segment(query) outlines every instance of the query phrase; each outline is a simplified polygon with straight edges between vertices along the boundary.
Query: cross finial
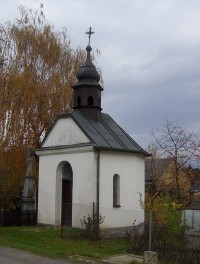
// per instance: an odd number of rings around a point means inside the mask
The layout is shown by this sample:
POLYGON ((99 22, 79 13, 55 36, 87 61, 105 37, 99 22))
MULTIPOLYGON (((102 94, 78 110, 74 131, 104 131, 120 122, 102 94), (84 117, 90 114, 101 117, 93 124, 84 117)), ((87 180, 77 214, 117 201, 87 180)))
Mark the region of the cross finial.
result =
POLYGON ((91 27, 90 27, 88 32, 85 32, 85 34, 88 34, 89 41, 88 44, 89 46, 90 44, 91 35, 95 33, 96 32, 93 32, 91 27))

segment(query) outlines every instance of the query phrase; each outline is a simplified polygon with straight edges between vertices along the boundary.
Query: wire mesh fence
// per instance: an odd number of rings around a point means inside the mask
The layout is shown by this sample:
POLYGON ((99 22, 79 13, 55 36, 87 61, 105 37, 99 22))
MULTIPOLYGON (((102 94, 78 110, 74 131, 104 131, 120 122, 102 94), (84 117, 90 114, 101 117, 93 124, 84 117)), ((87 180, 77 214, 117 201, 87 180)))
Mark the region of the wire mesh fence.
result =
POLYGON ((178 225, 175 221, 171 226, 167 223, 157 222, 150 210, 147 221, 143 224, 143 233, 139 232, 137 227, 133 227, 129 232, 129 236, 126 237, 129 244, 129 249, 131 252, 144 251, 146 250, 159 252, 158 253, 159 258, 169 261, 172 261, 176 263, 180 263, 195 264, 199 263, 200 251, 200 229, 192 229, 184 225, 186 222, 182 215, 182 223, 178 225))
POLYGON ((19 209, 8 211, 1 209, 0 212, 0 226, 32 226, 37 224, 37 213, 34 209, 34 211, 23 211, 19 209))
POLYGON ((170 232, 168 232, 166 227, 162 227, 157 223, 153 223, 151 229, 152 227, 152 232, 150 235, 149 228, 149 223, 145 223, 143 227, 143 232, 139 232, 138 228, 132 227, 126 234, 125 238, 127 245, 127 249, 129 253, 141 254, 145 251, 149 251, 149 246, 151 251, 154 251, 158 253, 158 257, 160 261, 167 261, 171 263, 190 264, 199 264, 200 250, 199 246, 200 242, 200 236, 195 236, 189 235, 184 232, 181 234, 177 234, 175 230, 170 232), (149 244, 149 239, 151 235, 151 247, 149 244))

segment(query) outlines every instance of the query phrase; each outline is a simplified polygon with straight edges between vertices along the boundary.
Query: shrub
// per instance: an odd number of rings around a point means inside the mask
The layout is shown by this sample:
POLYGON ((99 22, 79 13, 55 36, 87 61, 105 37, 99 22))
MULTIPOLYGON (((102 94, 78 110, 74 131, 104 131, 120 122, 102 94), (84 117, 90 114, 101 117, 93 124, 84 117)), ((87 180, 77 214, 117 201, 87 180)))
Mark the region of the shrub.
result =
POLYGON ((127 243, 127 249, 128 253, 141 253, 145 250, 146 250, 148 238, 148 234, 147 232, 146 225, 137 225, 135 224, 136 220, 133 222, 133 226, 130 229, 126 231, 125 238, 125 239, 127 243))
POLYGON ((187 244, 185 237, 184 238, 185 229, 182 225, 181 217, 182 213, 183 205, 178 202, 179 201, 174 200, 169 196, 163 196, 151 197, 147 195, 146 197, 146 201, 144 206, 145 210, 145 222, 143 226, 143 230, 135 225, 135 220, 132 228, 126 232, 127 250, 132 253, 137 251, 141 251, 148 250, 149 240, 149 231, 150 211, 152 212, 151 235, 151 247, 152 249, 164 247, 173 248, 182 248, 187 244))
POLYGON ((104 221, 104 217, 100 214, 98 218, 97 214, 88 214, 86 218, 86 216, 84 216, 81 222, 85 230, 85 237, 89 239, 90 240, 97 240, 101 238, 101 231, 100 226, 104 221))

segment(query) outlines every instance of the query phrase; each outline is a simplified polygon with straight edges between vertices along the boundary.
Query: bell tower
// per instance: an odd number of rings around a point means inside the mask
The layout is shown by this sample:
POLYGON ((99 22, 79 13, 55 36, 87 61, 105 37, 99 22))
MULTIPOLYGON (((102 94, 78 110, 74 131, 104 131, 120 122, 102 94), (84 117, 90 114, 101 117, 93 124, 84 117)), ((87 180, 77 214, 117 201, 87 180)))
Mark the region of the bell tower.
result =
POLYGON ((75 110, 77 109, 82 112, 83 115, 92 120, 98 122, 100 118, 102 109, 101 106, 101 93, 103 89, 99 83, 100 77, 99 73, 97 72, 96 68, 92 62, 91 55, 92 47, 91 49, 90 43, 90 39, 92 34, 95 34, 92 31, 91 26, 88 32, 85 33, 89 35, 89 42, 86 48, 87 55, 85 63, 83 64, 77 73, 76 76, 78 80, 76 84, 72 86, 72 87, 74 91, 74 102, 73 109, 75 110))

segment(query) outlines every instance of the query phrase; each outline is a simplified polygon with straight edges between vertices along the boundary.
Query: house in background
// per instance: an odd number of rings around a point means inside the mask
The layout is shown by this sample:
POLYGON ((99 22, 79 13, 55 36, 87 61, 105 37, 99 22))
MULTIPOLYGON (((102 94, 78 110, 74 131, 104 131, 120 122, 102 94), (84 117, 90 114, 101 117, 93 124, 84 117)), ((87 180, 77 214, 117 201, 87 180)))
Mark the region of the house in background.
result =
MULTIPOLYGON (((145 161, 145 181, 146 189, 147 191, 152 188, 159 192, 166 194, 176 195, 177 192, 175 174, 176 176, 174 160, 171 158, 156 159, 151 157, 147 157, 145 161)), ((187 200, 190 196, 191 186, 191 181, 189 176, 185 170, 181 169, 179 169, 178 183, 179 183, 181 197, 182 197, 187 200)))
POLYGON ((108 228, 130 226, 135 219, 137 224, 144 221, 144 213, 140 205, 140 201, 139 192, 144 198, 144 191, 145 157, 149 155, 107 114, 102 113, 101 102, 101 94, 103 89, 99 83, 100 77, 91 59, 91 47, 89 44, 86 49, 87 53, 87 57, 85 62, 77 73, 77 83, 72 87, 74 91, 74 103, 72 112, 59 115, 45 138, 41 146, 36 152, 39 157, 39 180, 38 203, 38 223, 49 225, 63 225, 76 227, 80 227, 81 223, 80 221, 85 216, 92 213, 92 206, 94 202, 96 215, 100 214, 105 217, 102 227, 108 228))

